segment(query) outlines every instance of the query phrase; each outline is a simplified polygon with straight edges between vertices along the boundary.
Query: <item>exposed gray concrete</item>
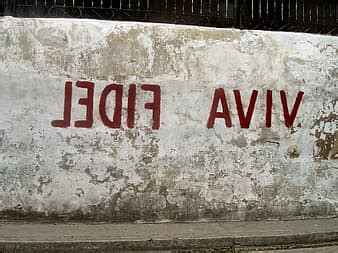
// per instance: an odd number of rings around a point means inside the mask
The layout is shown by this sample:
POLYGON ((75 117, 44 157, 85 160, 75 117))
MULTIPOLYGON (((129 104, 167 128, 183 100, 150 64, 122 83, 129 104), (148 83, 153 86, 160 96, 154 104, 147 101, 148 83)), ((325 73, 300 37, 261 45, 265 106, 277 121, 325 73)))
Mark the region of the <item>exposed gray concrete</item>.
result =
POLYGON ((244 252, 245 248, 256 247, 260 249, 265 247, 280 248, 286 248, 291 246, 297 248, 312 244, 338 244, 338 218, 333 219, 253 222, 233 222, 199 223, 159 224, 81 224, 77 223, 71 224, 35 224, 7 222, 0 225, 0 250, 16 250, 16 252, 25 252, 43 250, 64 252, 70 250, 97 252, 103 252, 113 250, 164 250, 211 249, 221 249, 233 251, 237 248, 244 252))

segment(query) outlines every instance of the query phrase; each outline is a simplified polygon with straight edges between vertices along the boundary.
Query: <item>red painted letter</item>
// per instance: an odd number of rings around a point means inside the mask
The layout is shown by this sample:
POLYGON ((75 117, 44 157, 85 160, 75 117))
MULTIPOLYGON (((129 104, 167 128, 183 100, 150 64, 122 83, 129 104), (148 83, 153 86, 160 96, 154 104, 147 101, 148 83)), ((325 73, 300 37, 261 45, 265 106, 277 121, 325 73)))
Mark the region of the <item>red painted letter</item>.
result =
POLYGON ((128 100, 127 117, 127 124, 128 128, 134 128, 135 112, 135 106, 136 90, 136 86, 135 84, 131 84, 128 91, 128 100))
POLYGON ((265 124, 267 128, 271 128, 272 114, 272 92, 271 90, 267 90, 266 99, 266 124, 265 124))
POLYGON ((146 91, 152 91, 154 94, 154 98, 153 103, 146 103, 145 105, 145 109, 148 109, 153 110, 152 120, 153 119, 152 129, 159 129, 160 125, 160 116, 161 96, 161 89, 159 85, 158 85, 145 84, 141 86, 141 90, 142 89, 146 91))
POLYGON ((253 90, 250 100, 248 108, 246 115, 244 113, 243 107, 241 99, 240 91, 238 90, 233 90, 236 102, 237 110, 241 128, 249 128, 252 116, 254 111, 255 103, 257 98, 258 92, 257 90, 253 90))
POLYGON ((82 128, 91 128, 93 124, 93 106, 94 88, 94 84, 93 82, 81 81, 77 81, 76 84, 77 87, 83 88, 87 89, 87 97, 85 98, 81 98, 78 100, 78 104, 85 105, 86 105, 87 109, 86 110, 86 118, 85 120, 81 120, 75 121, 75 127, 82 128))
POLYGON ((296 100, 292 109, 291 114, 289 113, 285 91, 281 90, 280 93, 281 101, 283 109, 284 116, 285 122, 286 127, 290 127, 292 126, 297 114, 302 98, 304 94, 302 91, 298 92, 296 100))
POLYGON ((218 118, 223 118, 227 127, 232 127, 232 124, 229 111, 225 94, 223 88, 219 88, 215 90, 214 95, 213 101, 207 124, 207 128, 212 128, 214 127, 215 119, 218 118), (218 112, 217 110, 219 102, 220 99, 222 107, 222 112, 218 112))
POLYGON ((101 119, 104 125, 111 128, 120 128, 121 126, 121 119, 122 105, 123 85, 115 84, 111 84, 107 86, 106 86, 102 92, 99 105, 99 111, 101 119), (115 90, 115 105, 113 117, 113 121, 112 121, 107 117, 106 108, 106 101, 109 94, 109 93, 114 90, 115 90))
POLYGON ((61 120, 53 120, 51 123, 53 127, 56 127, 65 128, 70 126, 71 117, 71 113, 72 95, 72 82, 66 82, 65 85, 65 89, 64 106, 63 119, 61 120))

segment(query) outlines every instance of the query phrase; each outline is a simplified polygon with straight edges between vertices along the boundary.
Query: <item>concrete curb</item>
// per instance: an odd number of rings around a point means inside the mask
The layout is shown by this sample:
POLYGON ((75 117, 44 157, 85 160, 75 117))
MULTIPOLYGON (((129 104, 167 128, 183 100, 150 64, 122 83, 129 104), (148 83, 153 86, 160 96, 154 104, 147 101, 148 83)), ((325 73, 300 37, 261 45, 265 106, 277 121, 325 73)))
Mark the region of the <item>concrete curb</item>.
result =
POLYGON ((267 248, 271 249, 280 248, 302 248, 307 245, 311 245, 314 243, 319 243, 323 246, 331 245, 338 245, 338 233, 333 234, 298 235, 293 236, 281 237, 263 237, 241 238, 227 238, 189 239, 179 238, 167 240, 130 241, 95 241, 51 242, 42 241, 40 242, 0 242, 0 252, 86 252, 100 252, 121 251, 139 251, 170 250, 219 249, 233 251, 237 248, 241 248, 241 250, 254 247, 257 248, 267 248), (333 244, 332 242, 337 242, 333 244))
POLYGON ((205 249, 221 249, 225 252, 234 252, 238 249, 257 247, 280 248, 298 248, 313 244, 330 245, 338 245, 338 219, 322 219, 322 220, 263 222, 238 222, 204 223, 160 224, 41 224, 6 223, 0 225, 0 252, 101 252, 124 251, 184 250, 205 249))

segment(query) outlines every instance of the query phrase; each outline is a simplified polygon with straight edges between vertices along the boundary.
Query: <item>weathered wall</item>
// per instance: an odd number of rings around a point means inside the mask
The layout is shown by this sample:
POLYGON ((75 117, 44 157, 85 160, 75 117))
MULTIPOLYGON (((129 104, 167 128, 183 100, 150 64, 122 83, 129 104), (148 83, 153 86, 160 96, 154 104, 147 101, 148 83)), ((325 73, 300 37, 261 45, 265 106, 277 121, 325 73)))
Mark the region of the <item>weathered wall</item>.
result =
MULTIPOLYGON (((331 216, 336 214, 338 206, 337 121, 338 38, 317 35, 214 29, 171 25, 79 20, 27 19, 2 18, 0 22, 0 206, 2 217, 35 216, 99 219, 114 221, 151 221, 170 220, 284 218, 307 216, 331 216), (99 103, 102 90, 110 83, 124 83, 121 128, 115 129, 107 127, 102 123, 99 111, 99 103), (215 92, 219 88, 224 88, 233 127, 226 127, 223 119, 216 119, 213 128, 206 128, 215 92), (93 126, 88 128, 74 127, 74 121, 84 119, 86 115, 86 106, 78 103, 79 98, 87 98, 86 89, 74 86, 78 79, 95 82, 94 95, 93 126), (233 91, 240 90, 245 114, 253 90, 257 90, 258 94, 249 128, 241 128, 233 91), (140 88, 143 83, 159 85, 161 89, 160 118, 160 129, 152 129, 152 110, 143 106, 154 99, 153 93, 140 88), (63 118, 65 81, 72 81, 72 103, 70 127, 63 128, 52 126, 52 121, 63 118), (290 109, 293 105, 299 91, 304 93, 292 127, 286 127, 280 95, 281 90, 285 91, 290 109), (128 88, 131 83, 136 84, 136 101, 135 128, 127 127, 128 88), (272 90, 272 126, 266 127, 266 96, 268 90, 272 90)), ((108 116, 113 114, 114 96, 112 92, 107 101, 108 116)))

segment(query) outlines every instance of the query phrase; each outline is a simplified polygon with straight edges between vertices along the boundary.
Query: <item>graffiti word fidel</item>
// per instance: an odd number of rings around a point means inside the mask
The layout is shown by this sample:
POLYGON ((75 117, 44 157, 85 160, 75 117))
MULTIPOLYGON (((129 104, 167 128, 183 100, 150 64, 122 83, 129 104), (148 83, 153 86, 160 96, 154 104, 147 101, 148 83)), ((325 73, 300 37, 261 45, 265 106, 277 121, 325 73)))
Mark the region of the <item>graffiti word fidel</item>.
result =
MULTIPOLYGON (((103 90, 100 96, 99 103, 99 112, 102 122, 106 127, 113 128, 121 128, 122 112, 123 84, 109 84, 103 90), (111 92, 115 92, 115 105, 112 117, 107 116, 106 106, 107 98, 111 92)), ((229 128, 232 127, 232 121, 225 92, 221 87, 215 90, 207 124, 207 128, 213 128, 216 119, 220 119, 224 120, 225 126, 229 128), (220 104, 222 109, 219 112, 220 104)), ((80 128, 91 128, 93 124, 94 90, 94 83, 86 81, 77 81, 75 85, 76 87, 87 90, 87 96, 78 100, 78 104, 86 106, 86 119, 74 121, 74 126, 80 128)), ((152 111, 152 129, 160 129, 161 97, 161 86, 154 84, 141 84, 140 89, 145 92, 151 92, 153 95, 153 101, 144 104, 144 108, 152 111)), ((240 90, 233 90, 233 95, 236 103, 237 113, 241 128, 249 128, 255 107, 258 94, 257 90, 252 91, 246 114, 242 102, 240 90)), ((297 114, 304 92, 299 91, 291 108, 288 108, 286 92, 281 89, 280 94, 281 104, 283 111, 285 126, 290 127, 292 126, 297 114)), ((65 89, 63 119, 59 120, 53 120, 51 124, 55 127, 65 128, 71 125, 72 94, 73 86, 72 82, 65 82, 65 89)), ((135 122, 136 88, 136 84, 131 84, 128 89, 127 124, 127 128, 134 128, 135 122)), ((272 91, 267 89, 266 95, 265 126, 271 128, 272 112, 272 91)))

